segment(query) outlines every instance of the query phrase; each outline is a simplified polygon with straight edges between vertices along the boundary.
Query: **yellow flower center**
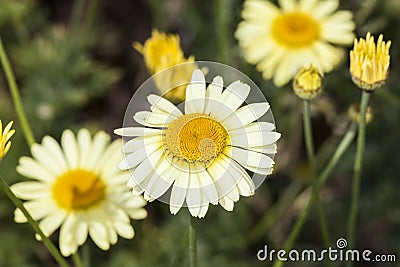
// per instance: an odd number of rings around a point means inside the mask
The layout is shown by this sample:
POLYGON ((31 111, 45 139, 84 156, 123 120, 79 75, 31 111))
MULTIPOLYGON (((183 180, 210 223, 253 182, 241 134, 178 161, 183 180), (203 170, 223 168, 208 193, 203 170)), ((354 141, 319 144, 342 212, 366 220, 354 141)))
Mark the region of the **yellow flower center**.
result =
POLYGON ((184 115, 169 124, 165 134, 165 145, 168 151, 178 158, 193 162, 197 161, 206 163, 212 160, 222 152, 228 143, 229 136, 227 132, 221 124, 215 120, 203 114, 196 113, 184 115))
POLYGON ((59 206, 68 210, 83 209, 88 208, 102 201, 105 197, 105 186, 101 179, 95 174, 93 172, 80 169, 75 170, 71 170, 63 174, 58 178, 53 186, 53 197, 59 206))
POLYGON ((307 46, 319 39, 320 33, 320 27, 316 21, 308 15, 301 13, 294 12, 292 13, 287 13, 276 17, 272 24, 272 34, 276 41, 285 46, 295 48, 307 46))

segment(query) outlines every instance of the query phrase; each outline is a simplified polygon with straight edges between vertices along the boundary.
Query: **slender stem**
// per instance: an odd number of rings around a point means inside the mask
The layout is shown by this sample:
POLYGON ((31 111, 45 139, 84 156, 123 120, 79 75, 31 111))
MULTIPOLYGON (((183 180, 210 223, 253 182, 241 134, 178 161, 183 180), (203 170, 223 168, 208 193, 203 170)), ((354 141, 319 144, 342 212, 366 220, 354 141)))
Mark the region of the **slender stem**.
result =
POLYGON ((6 53, 3 46, 1 38, 0 39, 0 58, 6 77, 10 90, 15 109, 25 137, 27 143, 30 148, 35 142, 35 138, 34 136, 26 115, 17 84, 15 78, 14 74, 11 67, 6 53))
POLYGON ((288 208, 292 203, 301 190, 303 186, 303 184, 297 180, 293 180, 289 186, 285 190, 280 198, 276 204, 272 206, 269 210, 261 219, 249 234, 249 239, 252 241, 256 241, 262 236, 266 234, 269 230, 276 222, 288 208))
POLYGON ((82 246, 83 256, 83 266, 85 267, 87 267, 91 266, 90 257, 90 249, 88 245, 89 244, 85 244, 82 246))
POLYGON ((352 122, 349 127, 349 128, 339 144, 336 149, 331 159, 319 176, 318 180, 320 186, 324 184, 333 170, 339 160, 344 153, 348 148, 354 139, 357 131, 357 124, 358 123, 352 122))
MULTIPOLYGON (((366 121, 365 117, 367 109, 370 96, 370 92, 362 91, 359 125, 357 141, 356 155, 354 164, 353 175, 352 201, 351 206, 348 224, 348 248, 353 250, 355 238, 355 229, 358 210, 358 206, 359 200, 361 179, 362 165, 364 149, 365 145, 366 125, 366 121)), ((352 262, 348 262, 348 266, 352 266, 352 262)))
POLYGON ((58 250, 48 237, 46 236, 40 228, 38 224, 32 217, 28 211, 26 209, 20 199, 19 200, 11 190, 9 186, 4 180, 1 176, 0 178, 0 186, 3 191, 18 209, 20 209, 27 219, 29 223, 35 231, 40 236, 42 241, 59 265, 63 267, 69 267, 68 263, 66 261, 62 256, 58 250))
POLYGON ((78 250, 76 253, 72 254, 72 260, 75 266, 76 267, 84 267, 82 260, 78 252, 78 250))
MULTIPOLYGON (((352 123, 346 133, 337 147, 332 157, 318 178, 319 186, 322 186, 326 181, 341 157, 347 150, 354 139, 357 127, 356 123, 352 123)), ((291 250, 297 237, 301 230, 306 220, 311 209, 310 209, 314 201, 314 196, 312 195, 302 212, 298 218, 284 245, 284 249, 287 251, 291 250)), ((272 267, 280 267, 285 263, 276 259, 272 267)))
POLYGON ((307 153, 309 162, 311 167, 312 185, 313 190, 312 191, 312 195, 314 195, 315 200, 317 208, 318 215, 322 236, 323 241, 326 248, 330 247, 330 240, 328 228, 321 201, 319 195, 319 185, 317 175, 317 167, 315 158, 314 149, 312 130, 311 122, 310 107, 310 100, 304 100, 304 110, 303 114, 304 134, 307 153))
POLYGON ((190 218, 189 225, 189 266, 192 267, 196 267, 197 265, 197 252, 196 235, 196 231, 194 223, 194 219, 189 213, 190 218))
POLYGON ((232 14, 231 15, 232 6, 232 0, 215 0, 215 6, 214 11, 215 9, 216 27, 216 45, 218 53, 217 54, 218 60, 223 63, 228 64, 230 58, 229 54, 231 50, 230 47, 230 38, 231 34, 230 31, 231 27, 230 26, 232 14))

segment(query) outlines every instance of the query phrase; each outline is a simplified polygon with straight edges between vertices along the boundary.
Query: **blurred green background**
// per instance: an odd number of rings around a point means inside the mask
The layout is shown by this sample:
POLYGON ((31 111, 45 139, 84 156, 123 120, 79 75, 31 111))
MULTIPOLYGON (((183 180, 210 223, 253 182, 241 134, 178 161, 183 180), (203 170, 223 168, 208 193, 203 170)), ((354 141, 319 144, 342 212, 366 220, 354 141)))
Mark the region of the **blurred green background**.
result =
MULTIPOLYGON (((267 262, 258 261, 255 253, 265 245, 277 249, 281 247, 308 197, 309 174, 303 142, 301 118, 302 103, 293 93, 290 85, 276 89, 270 81, 264 81, 254 67, 244 62, 233 34, 239 21, 243 1, 235 0, 166 0, 114 0, 36 1, 24 0, 0 0, 0 34, 15 71, 29 119, 38 141, 46 134, 59 138, 65 128, 77 129, 87 126, 91 131, 104 130, 110 133, 122 124, 125 109, 136 88, 149 77, 141 55, 130 47, 133 41, 143 42, 150 36, 152 27, 179 35, 185 56, 195 55, 196 59, 226 63, 244 72, 258 84, 271 104, 278 130, 283 135, 278 145, 276 170, 251 198, 241 198, 233 212, 226 212, 219 206, 211 206, 205 219, 197 220, 199 266, 269 266, 267 262)), ((375 114, 374 120, 368 126, 357 235, 357 247, 384 254, 396 253, 399 263, 400 228, 400 104, 399 79, 400 0, 352 0, 341 2, 341 8, 353 11, 357 26, 356 36, 364 36, 368 30, 375 35, 383 33, 386 40, 392 40, 390 77, 386 85, 373 95, 371 104, 375 114)), ((139 267, 156 266, 187 266, 187 231, 188 211, 182 210, 175 216, 170 215, 168 205, 156 202, 147 205, 149 215, 146 220, 132 222, 137 234, 133 240, 121 240, 107 252, 101 251, 89 241, 82 250, 89 257, 93 266, 139 267)), ((315 143, 318 150, 318 163, 326 163, 346 129, 348 105, 359 101, 360 91, 352 84, 348 70, 348 58, 343 61, 332 73, 325 75, 325 93, 314 103, 312 111, 315 143)), ((33 231, 29 225, 20 225, 13 222, 13 207, 4 194, 0 193, 0 267, 57 266, 42 244, 35 240, 33 231)), ((354 148, 353 144, 337 166, 321 193, 334 247, 337 239, 345 236, 349 209, 354 148)), ((23 179, 15 172, 18 156, 30 155, 13 107, 2 70, 0 76, 0 117, 4 123, 14 119, 16 132, 11 151, 1 163, 0 173, 10 184, 23 179)), ((295 248, 323 249, 316 213, 312 212, 296 243, 295 248)), ((322 263, 297 262, 285 266, 326 266, 322 263)), ((373 264, 361 263, 355 266, 382 266, 373 264)), ((398 263, 387 263, 383 266, 400 266, 398 263)))

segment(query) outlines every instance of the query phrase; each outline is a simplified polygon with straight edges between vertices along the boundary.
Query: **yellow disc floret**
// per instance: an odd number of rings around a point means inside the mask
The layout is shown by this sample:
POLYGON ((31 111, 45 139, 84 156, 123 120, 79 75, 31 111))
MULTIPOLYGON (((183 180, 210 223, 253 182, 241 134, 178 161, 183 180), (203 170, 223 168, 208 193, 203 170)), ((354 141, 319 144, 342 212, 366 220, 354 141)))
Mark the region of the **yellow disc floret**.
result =
POLYGON ((320 27, 318 23, 311 17, 306 14, 301 13, 297 12, 283 14, 275 18, 272 25, 272 34, 275 40, 282 45, 293 48, 308 46, 318 40, 320 35, 320 27))
POLYGON ((186 160, 189 162, 208 162, 212 160, 222 152, 226 146, 229 138, 229 136, 227 132, 221 124, 215 120, 203 114, 196 113, 184 115, 172 122, 171 122, 166 131, 164 144, 167 150, 172 153, 173 156, 186 160))
POLYGON ((105 186, 102 180, 94 173, 90 171, 79 169, 75 170, 71 170, 58 177, 52 188, 53 197, 57 204, 61 207, 68 210, 85 209, 97 204, 105 198, 105 186))

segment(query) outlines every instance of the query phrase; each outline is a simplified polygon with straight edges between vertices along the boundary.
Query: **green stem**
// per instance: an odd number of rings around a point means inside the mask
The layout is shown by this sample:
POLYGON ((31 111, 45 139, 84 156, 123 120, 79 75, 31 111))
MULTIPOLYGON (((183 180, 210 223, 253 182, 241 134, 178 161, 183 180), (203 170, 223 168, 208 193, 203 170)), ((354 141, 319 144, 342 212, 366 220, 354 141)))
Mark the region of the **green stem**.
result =
POLYGON ((230 46, 230 39, 231 33, 229 32, 231 27, 230 28, 231 16, 232 18, 231 10, 232 10, 231 6, 232 0, 215 0, 215 6, 214 11, 215 9, 216 27, 216 45, 218 53, 217 55, 218 61, 223 63, 228 64, 230 59, 229 52, 231 51, 230 46))
POLYGON ((76 253, 72 254, 72 260, 75 266, 76 267, 84 267, 82 260, 78 252, 78 250, 76 253))
POLYGON ((326 248, 330 247, 330 240, 328 228, 321 201, 319 195, 319 185, 317 175, 317 167, 315 158, 314 149, 312 130, 311 122, 310 107, 310 100, 304 100, 304 111, 303 113, 304 133, 306 148, 311 169, 312 183, 312 195, 314 195, 315 200, 317 208, 318 215, 322 236, 323 241, 326 248))
POLYGON ((0 58, 6 77, 10 90, 15 109, 25 137, 27 143, 30 148, 35 142, 35 138, 34 136, 26 115, 17 84, 15 78, 14 74, 11 67, 6 53, 3 46, 1 38, 0 39, 0 58))
POLYGON ((83 256, 83 266, 85 267, 87 267, 91 266, 90 257, 90 249, 88 245, 89 244, 85 244, 82 246, 83 256))
POLYGON ((194 219, 189 213, 190 218, 189 225, 189 266, 192 267, 196 267, 197 265, 197 252, 196 235, 196 231, 194 223, 194 219))
MULTIPOLYGON (((370 92, 363 91, 362 94, 360 108, 360 115, 358 132, 356 154, 354 165, 353 174, 352 200, 349 218, 348 225, 348 249, 354 249, 355 233, 355 229, 358 210, 358 206, 359 200, 361 179, 362 165, 364 149, 365 145, 366 125, 366 121, 365 117, 367 109, 370 96, 370 92)), ((350 261, 347 266, 353 266, 350 261)))
MULTIPOLYGON (((356 123, 352 123, 346 133, 337 147, 331 159, 318 178, 319 186, 322 186, 326 181, 341 157, 347 150, 354 139, 357 127, 356 123)), ((291 250, 297 237, 301 230, 307 218, 314 200, 314 195, 312 195, 302 212, 298 218, 284 245, 284 249, 287 251, 291 250)), ((277 260, 273 263, 273 267, 279 267, 283 266, 284 262, 277 260)))
POLYGON ((58 250, 48 237, 46 236, 40 228, 38 224, 32 217, 28 211, 26 209, 20 199, 19 200, 11 190, 9 186, 1 176, 0 178, 0 187, 17 208, 21 210, 21 211, 27 219, 29 223, 35 231, 41 238, 42 241, 54 258, 58 263, 60 267, 69 267, 68 263, 66 261, 62 256, 58 250))
POLYGON ((269 210, 257 224, 249 234, 249 240, 254 241, 258 240, 262 236, 266 234, 269 230, 276 222, 288 208, 293 202, 296 197, 302 189, 302 183, 294 179, 289 186, 285 190, 282 195, 278 200, 279 202, 272 206, 269 210))

